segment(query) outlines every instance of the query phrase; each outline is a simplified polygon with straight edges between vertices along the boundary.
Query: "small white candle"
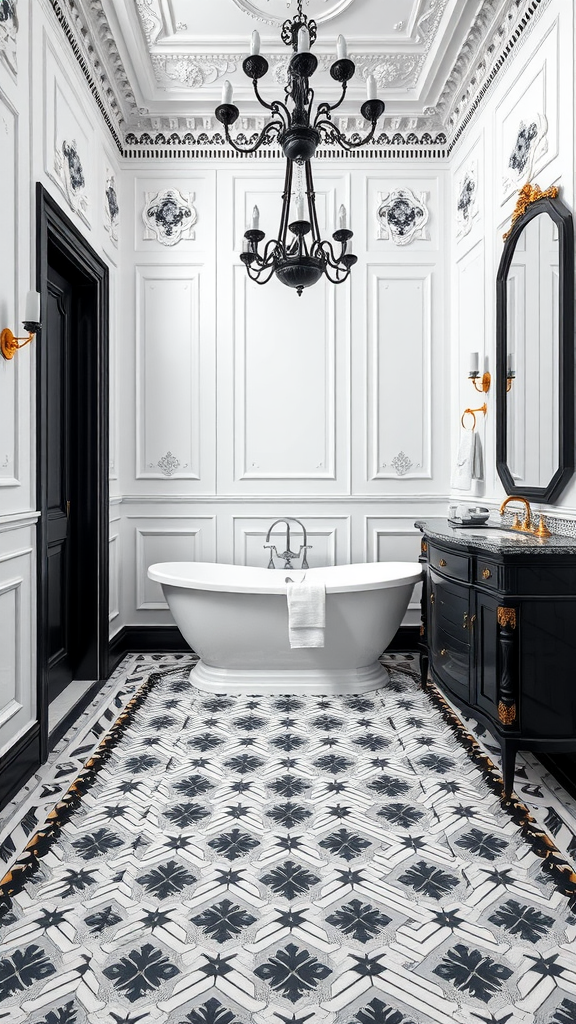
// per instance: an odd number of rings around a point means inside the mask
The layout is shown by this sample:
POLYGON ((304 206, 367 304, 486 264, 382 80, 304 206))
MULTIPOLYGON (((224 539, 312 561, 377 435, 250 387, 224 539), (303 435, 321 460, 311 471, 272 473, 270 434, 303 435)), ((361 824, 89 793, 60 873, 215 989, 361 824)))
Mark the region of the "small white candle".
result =
POLYGON ((27 293, 26 297, 24 318, 24 322, 40 323, 40 293, 33 290, 27 293))
POLYGON ((310 39, 309 30, 303 25, 298 32, 298 53, 310 51, 310 39))
POLYGON ((261 43, 260 36, 257 30, 254 30, 252 34, 251 41, 251 55, 259 55, 260 51, 260 47, 261 43))
POLYGON ((513 365, 513 352, 509 352, 507 356, 507 376, 509 377, 513 376, 514 372, 513 365))
POLYGON ((248 239, 244 238, 243 237, 242 250, 243 252, 247 252, 250 251, 250 244, 248 239))
POLYGON ((223 84, 222 93, 222 104, 231 104, 232 102, 233 91, 231 83, 226 79, 223 84))
POLYGON ((296 221, 303 221, 305 218, 305 201, 303 196, 299 196, 297 200, 296 205, 296 221))
POLYGON ((253 209, 251 226, 252 230, 259 230, 259 208, 255 205, 253 209))
POLYGON ((345 38, 341 33, 337 40, 337 59, 339 60, 347 58, 347 46, 345 38))
POLYGON ((340 230, 346 229, 347 225, 347 214, 345 206, 341 205, 339 209, 338 216, 338 226, 340 230))
POLYGON ((377 86, 375 78, 371 73, 366 79, 367 91, 367 100, 373 100, 377 98, 377 86))
POLYGON ((475 374, 479 372, 479 352, 470 352, 470 375, 475 374))

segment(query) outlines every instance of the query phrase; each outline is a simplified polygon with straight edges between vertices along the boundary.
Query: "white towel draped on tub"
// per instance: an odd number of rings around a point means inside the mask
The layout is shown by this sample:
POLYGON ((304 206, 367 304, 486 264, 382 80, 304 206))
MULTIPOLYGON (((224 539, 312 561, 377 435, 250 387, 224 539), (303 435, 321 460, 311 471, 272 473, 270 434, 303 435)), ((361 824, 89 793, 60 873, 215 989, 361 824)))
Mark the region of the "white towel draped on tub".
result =
POLYGON ((325 631, 325 584, 318 584, 308 583, 305 579, 300 582, 288 582, 287 587, 287 596, 289 627, 289 640, 291 648, 323 648, 325 631))

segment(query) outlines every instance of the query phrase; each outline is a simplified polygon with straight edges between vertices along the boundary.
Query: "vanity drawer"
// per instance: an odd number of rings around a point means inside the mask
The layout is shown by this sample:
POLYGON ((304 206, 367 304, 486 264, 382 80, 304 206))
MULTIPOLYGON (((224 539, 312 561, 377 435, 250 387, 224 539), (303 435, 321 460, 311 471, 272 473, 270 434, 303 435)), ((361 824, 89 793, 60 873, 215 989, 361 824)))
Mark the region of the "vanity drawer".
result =
POLYGON ((468 587, 446 580, 437 573, 430 571, 430 618, 437 626, 460 642, 466 644, 470 642, 469 638, 470 594, 468 587))
POLYGON ((503 566, 495 562, 478 557, 476 561, 476 566, 474 572, 474 581, 478 584, 494 589, 505 589, 505 571, 503 566))
POLYGON ((470 697, 470 657, 471 649, 469 644, 460 642, 440 628, 436 628, 433 632, 431 647, 432 667, 440 679, 455 696, 462 698, 468 703, 470 697))
POLYGON ((438 570, 448 577, 468 582, 470 578, 470 566, 471 560, 470 556, 463 554, 457 554, 450 550, 444 550, 429 543, 428 547, 429 553, 429 563, 430 567, 438 570))

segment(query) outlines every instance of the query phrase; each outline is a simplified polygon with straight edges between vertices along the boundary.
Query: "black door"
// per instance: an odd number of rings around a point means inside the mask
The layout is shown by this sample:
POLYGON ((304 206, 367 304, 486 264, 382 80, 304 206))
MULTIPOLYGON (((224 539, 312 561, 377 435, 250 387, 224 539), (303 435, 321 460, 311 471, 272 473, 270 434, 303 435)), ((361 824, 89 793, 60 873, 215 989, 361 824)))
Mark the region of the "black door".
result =
POLYGON ((71 619, 79 597, 74 592, 74 554, 69 526, 74 478, 72 451, 73 441, 77 436, 76 411, 73 392, 74 368, 72 364, 76 348, 74 287, 70 270, 52 253, 48 268, 47 305, 44 315, 43 342, 47 350, 46 482, 46 519, 48 615, 47 651, 48 671, 48 702, 53 701, 75 676, 76 661, 74 625, 71 619), (64 273, 57 271, 53 262, 59 262, 64 273))
POLYGON ((108 669, 108 269, 43 188, 38 185, 38 269, 42 300, 43 327, 37 345, 38 373, 37 383, 39 519, 38 550, 38 654, 39 676, 38 711, 41 734, 41 755, 44 760, 49 750, 48 706, 72 680, 105 680, 108 669))

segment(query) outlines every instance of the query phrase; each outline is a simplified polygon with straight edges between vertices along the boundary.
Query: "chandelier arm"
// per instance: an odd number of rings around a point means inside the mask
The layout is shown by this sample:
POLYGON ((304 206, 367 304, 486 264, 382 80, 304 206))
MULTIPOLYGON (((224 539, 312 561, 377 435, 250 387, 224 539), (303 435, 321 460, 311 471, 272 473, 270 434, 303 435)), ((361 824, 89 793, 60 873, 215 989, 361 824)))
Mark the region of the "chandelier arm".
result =
POLYGON ((268 267, 263 267, 255 271, 251 268, 247 266, 248 275, 252 281, 260 285, 268 283, 271 279, 275 271, 273 263, 268 267), (267 277, 260 279, 266 270, 271 270, 267 277))
POLYGON ((276 100, 271 103, 266 102, 261 95, 258 88, 258 81, 254 78, 253 85, 255 94, 258 101, 263 107, 271 111, 275 114, 283 114, 285 119, 283 126, 284 128, 288 128, 290 124, 290 113, 286 105, 281 100, 276 100))
POLYGON ((337 270, 341 269, 341 265, 338 258, 335 256, 333 247, 330 241, 326 240, 322 240, 317 243, 317 247, 326 263, 326 266, 330 266, 332 269, 337 270))
POLYGON ((338 108, 343 102, 346 96, 347 90, 347 83, 346 81, 342 83, 342 94, 340 98, 336 103, 331 105, 327 102, 319 103, 314 123, 314 127, 318 127, 319 122, 319 118, 325 115, 330 124, 330 113, 338 108))
POLYGON ((340 273, 340 268, 336 268, 337 274, 335 278, 330 275, 325 267, 324 273, 329 281, 333 284, 337 284, 342 283, 349 277, 350 273, 350 268, 346 269, 342 276, 338 276, 339 271, 340 273))
POLYGON ((284 130, 284 124, 280 121, 273 121, 265 126, 256 142, 251 147, 240 147, 231 137, 228 125, 224 125, 226 140, 236 151, 243 154, 247 154, 255 152, 266 141, 272 141, 272 136, 275 132, 277 135, 284 130))
POLYGON ((320 120, 315 125, 316 128, 325 134, 324 138, 326 142, 336 140, 345 150, 353 150, 361 147, 367 144, 373 139, 377 125, 376 121, 372 123, 371 129, 365 138, 357 142, 353 142, 347 139, 345 135, 329 120, 320 120))

